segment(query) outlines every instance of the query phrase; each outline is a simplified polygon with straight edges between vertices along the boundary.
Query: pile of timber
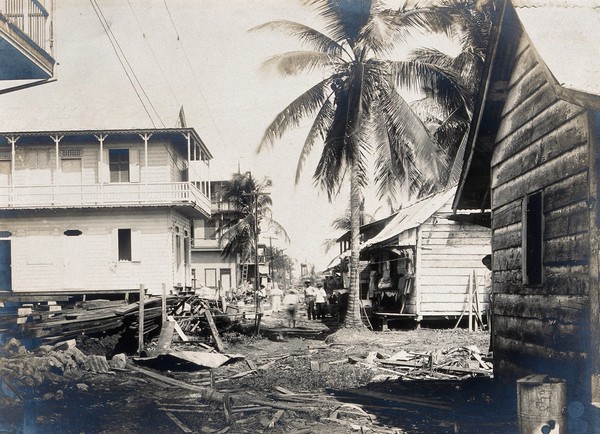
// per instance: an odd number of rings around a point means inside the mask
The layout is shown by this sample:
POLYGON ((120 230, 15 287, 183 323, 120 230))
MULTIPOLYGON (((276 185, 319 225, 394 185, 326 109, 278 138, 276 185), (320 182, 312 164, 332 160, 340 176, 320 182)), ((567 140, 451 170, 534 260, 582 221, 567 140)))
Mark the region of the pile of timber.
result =
POLYGON ((401 351, 391 355, 387 355, 372 351, 367 357, 361 357, 349 356, 348 362, 368 366, 393 375, 407 379, 450 379, 477 376, 493 376, 493 366, 490 359, 483 355, 475 345, 466 347, 457 347, 442 351, 421 353, 401 351))
MULTIPOLYGON (((40 339, 45 343, 53 343, 83 335, 91 335, 104 332, 130 332, 135 334, 139 329, 139 321, 140 309, 139 302, 129 303, 124 300, 100 300, 57 302, 51 301, 23 303, 4 307, 0 305, 0 332, 21 339, 40 339)), ((210 305, 209 301, 194 295, 170 295, 166 297, 164 307, 162 297, 145 297, 143 301, 143 334, 146 336, 160 328, 163 322, 163 308, 167 316, 174 316, 188 335, 200 332, 209 329, 208 318, 205 312, 211 312, 217 327, 230 322, 229 317, 217 309, 216 305, 210 305)))

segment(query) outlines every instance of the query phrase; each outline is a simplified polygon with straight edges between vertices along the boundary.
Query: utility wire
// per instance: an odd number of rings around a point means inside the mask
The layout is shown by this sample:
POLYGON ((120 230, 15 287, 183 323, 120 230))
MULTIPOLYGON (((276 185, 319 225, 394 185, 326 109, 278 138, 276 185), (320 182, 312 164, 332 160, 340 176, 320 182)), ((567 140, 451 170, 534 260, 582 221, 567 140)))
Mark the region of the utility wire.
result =
POLYGON ((156 128, 156 125, 152 116, 134 82, 135 79, 139 88, 162 125, 165 126, 156 109, 145 91, 143 86, 137 77, 134 70, 128 60, 117 39, 111 30, 104 15, 101 10, 96 0, 89 0, 105 32, 106 33, 118 59, 125 72, 125 73, 149 118, 153 126, 156 128))
POLYGON ((163 69, 154 50, 147 37, 144 29, 137 15, 134 10, 130 0, 127 0, 128 4, 137 23, 142 33, 142 37, 148 46, 151 52, 155 62, 159 69, 169 89, 171 94, 179 107, 181 105, 168 79, 168 78, 163 69))
POLYGON ((181 47, 187 64, 191 72, 195 82, 196 86, 205 105, 207 109, 210 118, 216 131, 222 146, 225 146, 225 143, 223 139, 223 136, 213 116, 209 106, 200 86, 200 82, 191 63, 187 53, 181 39, 181 37, 174 20, 166 0, 163 0, 163 2, 176 35, 179 43, 181 47))

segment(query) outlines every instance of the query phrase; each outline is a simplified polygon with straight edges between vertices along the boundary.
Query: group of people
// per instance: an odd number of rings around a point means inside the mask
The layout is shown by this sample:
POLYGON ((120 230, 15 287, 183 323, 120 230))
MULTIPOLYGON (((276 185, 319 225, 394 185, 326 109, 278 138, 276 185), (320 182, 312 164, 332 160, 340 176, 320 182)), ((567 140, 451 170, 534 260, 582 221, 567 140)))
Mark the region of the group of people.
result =
MULTIPOLYGON (((304 301, 308 320, 318 320, 325 319, 326 311, 327 294, 321 283, 317 283, 317 287, 313 287, 310 280, 304 280, 304 301)), ((290 289, 284 297, 282 303, 286 311, 288 319, 288 327, 296 327, 296 320, 300 302, 300 297, 295 289, 290 289)), ((279 305, 279 301, 273 300, 273 311, 278 313, 279 309, 275 310, 275 304, 279 305)))

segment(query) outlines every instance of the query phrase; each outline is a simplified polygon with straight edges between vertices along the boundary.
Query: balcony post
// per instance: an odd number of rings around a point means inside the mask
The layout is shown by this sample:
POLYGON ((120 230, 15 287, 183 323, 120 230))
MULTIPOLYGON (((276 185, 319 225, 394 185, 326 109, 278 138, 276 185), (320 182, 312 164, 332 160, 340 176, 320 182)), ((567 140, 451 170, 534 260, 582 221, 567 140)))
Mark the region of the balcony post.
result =
POLYGON ((22 4, 23 24, 23 29, 22 29, 25 34, 31 37, 30 29, 29 16, 29 11, 31 0, 22 0, 22 4))
POLYGON ((191 145, 191 135, 188 131, 187 133, 183 133, 183 134, 187 141, 187 168, 188 168, 187 172, 188 192, 188 199, 192 199, 191 192, 192 192, 191 185, 192 184, 191 179, 191 145))
POLYGON ((107 136, 107 134, 101 134, 97 135, 94 135, 100 144, 100 151, 98 173, 98 181, 100 188, 99 196, 98 200, 101 204, 104 200, 103 195, 103 187, 104 181, 103 177, 104 165, 104 152, 103 143, 107 136))
POLYGON ((11 145, 11 177, 10 182, 11 186, 9 204, 14 206, 14 185, 15 165, 15 160, 16 152, 15 147, 17 140, 21 137, 17 136, 11 136, 7 138, 11 145))
POLYGON ((142 134, 138 135, 143 139, 144 143, 144 182, 147 186, 149 176, 148 175, 148 141, 151 137, 153 133, 146 133, 142 134))
POLYGON ((59 198, 59 177, 62 177, 62 173, 61 169, 60 164, 59 144, 64 136, 50 135, 51 139, 55 142, 55 153, 56 175, 54 181, 54 185, 55 187, 53 191, 54 195, 54 202, 56 203, 59 198))

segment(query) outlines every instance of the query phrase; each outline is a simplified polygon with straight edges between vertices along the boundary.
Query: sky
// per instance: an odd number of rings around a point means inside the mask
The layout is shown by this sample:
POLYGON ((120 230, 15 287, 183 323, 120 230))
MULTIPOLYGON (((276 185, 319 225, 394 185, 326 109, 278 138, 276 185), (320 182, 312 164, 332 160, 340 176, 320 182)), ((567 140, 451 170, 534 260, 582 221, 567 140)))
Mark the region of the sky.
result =
MULTIPOLYGON (((265 129, 279 111, 319 79, 319 75, 284 78, 261 68, 261 63, 270 56, 302 47, 294 39, 274 32, 248 32, 251 28, 271 20, 287 19, 318 27, 320 22, 314 11, 293 0, 55 0, 55 36, 56 82, 2 95, 0 131, 175 127, 180 107, 184 107, 187 126, 195 128, 213 155, 211 174, 212 180, 229 179, 236 170, 249 171, 257 178, 270 177, 272 181, 273 218, 285 228, 290 238, 289 244, 271 230, 263 227, 264 236, 277 237, 271 242, 300 263, 314 264, 317 271, 324 269, 334 257, 337 249, 325 252, 324 241, 341 235, 331 229, 331 222, 346 211, 349 198, 348 187, 344 186, 335 200, 329 203, 328 196, 313 185, 312 178, 320 153, 317 148, 307 162, 299 182, 295 183, 296 165, 308 124, 291 131, 271 149, 256 152, 265 129), (101 17, 114 37, 112 43, 101 23, 101 17)), ((367 209, 373 213, 380 206, 371 194, 367 194, 367 209)), ((12 86, 14 82, 0 82, 0 87, 12 86)), ((384 217, 386 212, 380 209, 377 216, 384 217)))

